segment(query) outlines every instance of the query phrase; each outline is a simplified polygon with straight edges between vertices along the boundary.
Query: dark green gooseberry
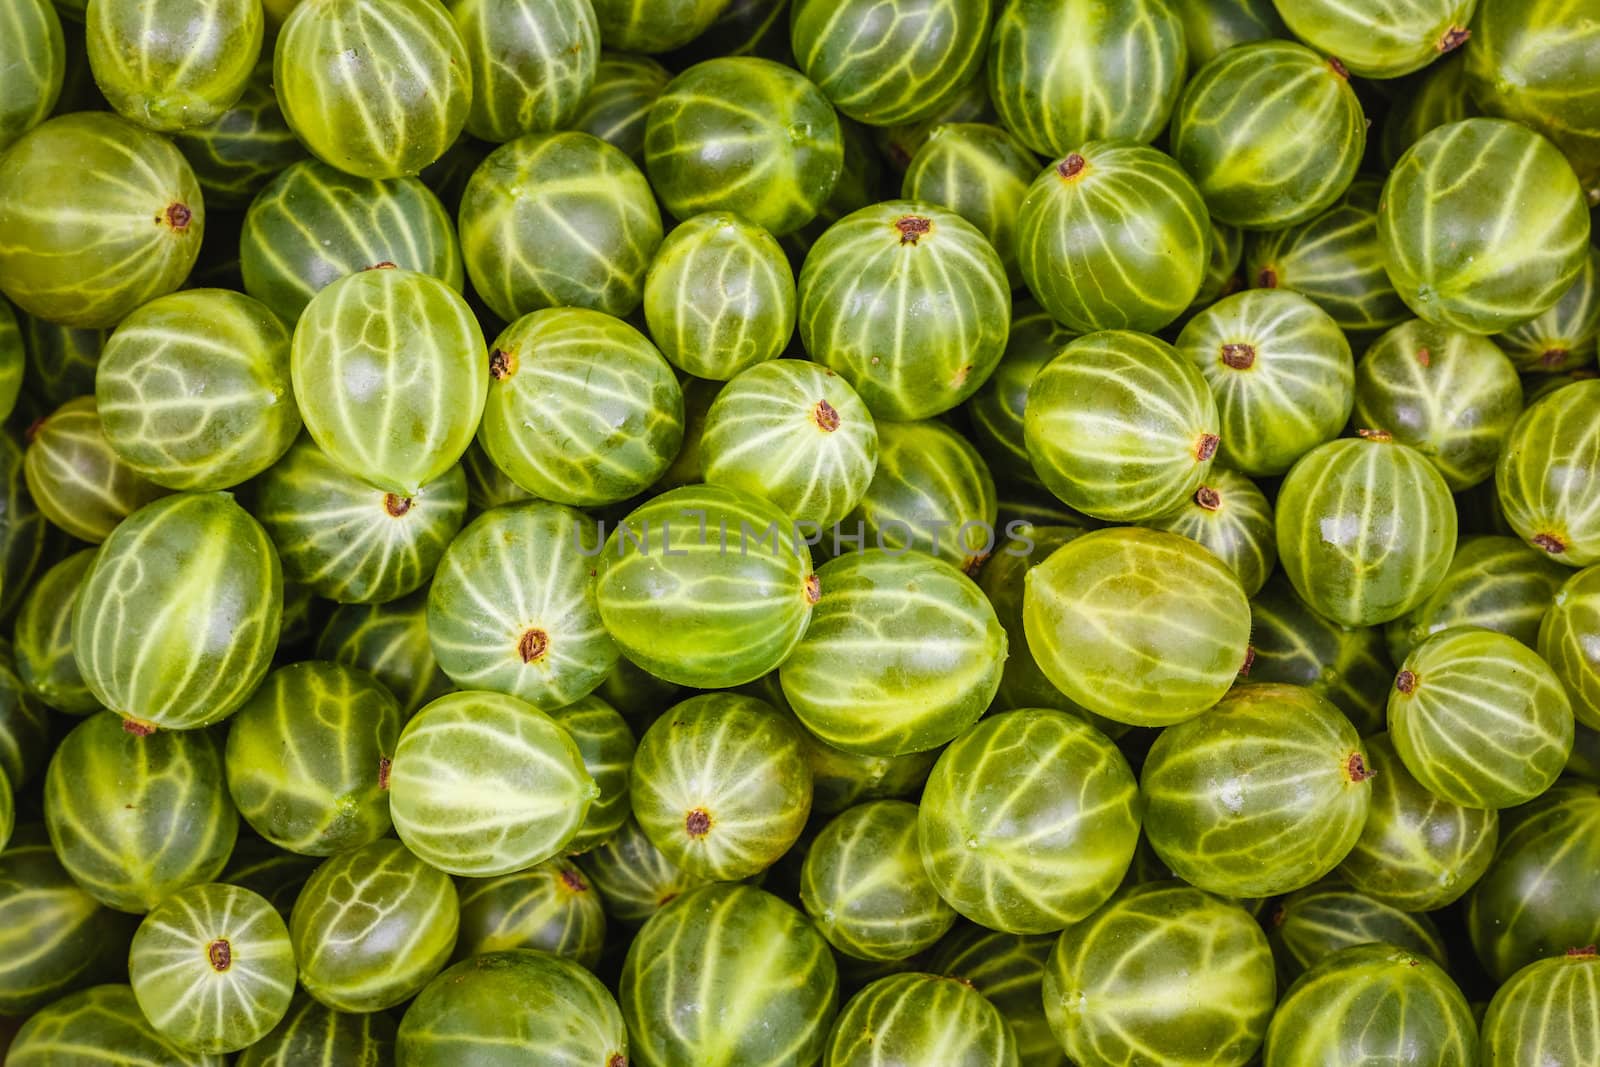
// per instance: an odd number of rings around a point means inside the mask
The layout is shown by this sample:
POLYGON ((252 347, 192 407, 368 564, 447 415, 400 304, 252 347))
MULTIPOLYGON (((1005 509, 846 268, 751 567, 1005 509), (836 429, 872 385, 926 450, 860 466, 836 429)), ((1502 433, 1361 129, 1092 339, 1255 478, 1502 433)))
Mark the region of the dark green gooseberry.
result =
POLYGON ((611 838, 631 815, 629 779, 636 748, 634 732, 622 714, 599 696, 588 696, 548 713, 573 739, 587 771, 599 789, 579 830, 567 844, 566 849, 571 854, 584 853, 611 838))
POLYGON ((1271 0, 1171 0, 1171 4, 1183 25, 1188 48, 1189 70, 1191 74, 1221 53, 1238 44, 1290 35, 1271 0))
POLYGON ((1247 244, 1244 281, 1251 287, 1288 289, 1307 297, 1323 309, 1343 331, 1365 331, 1392 327, 1407 319, 1411 313, 1389 282, 1378 232, 1377 214, 1382 185, 1377 179, 1358 178, 1335 204, 1317 217, 1286 229, 1253 235, 1247 244))
POLYGON ((1089 0, 1009 0, 1000 10, 991 39, 987 68, 989 92, 1004 124, 1030 148, 1046 156, 1059 157, 1090 140, 1124 139, 1148 143, 1163 130, 1185 80, 1187 56, 1183 23, 1169 4, 1155 0, 1129 0, 1114 11, 1089 0))
MULTIPOLYGON (((907 166, 900 192, 904 199, 929 203, 953 210, 980 230, 998 252, 1014 287, 1021 282, 1016 249, 1018 215, 1029 187, 1040 170, 1037 157, 1004 128, 984 123, 948 123, 937 126, 907 166)), ((813 9, 825 6, 814 2, 813 9)))
POLYGON ((1483 337, 1416 319, 1389 330, 1369 348, 1356 369, 1354 424, 1390 432, 1396 440, 1413 447, 1432 462, 1453 492, 1463 491, 1489 478, 1523 407, 1523 391, 1514 366, 1493 342, 1483 337))
POLYGON ((934 749, 963 734, 988 708, 998 688, 1008 641, 992 607, 976 584, 951 565, 920 553, 870 549, 843 555, 820 568, 816 576, 819 597, 807 631, 778 671, 783 692, 803 725, 825 743, 858 755, 892 757, 934 749))
POLYGON ((305 883, 321 863, 321 858, 301 855, 284 851, 247 830, 240 834, 227 863, 217 881, 251 890, 269 901, 286 920, 290 917, 292 907, 305 883))
POLYGON ((1513 426, 1494 476, 1500 504, 1509 525, 1529 544, 1568 566, 1585 567, 1600 561, 1600 479, 1593 477, 1594 457, 1600 453, 1600 420, 1593 418, 1600 401, 1600 380, 1583 380, 1550 393, 1528 407, 1513 426))
POLYGON ((106 329, 147 300, 178 288, 197 260, 205 224, 203 197, 192 170, 173 144, 116 116, 98 111, 57 116, 23 135, 0 159, 0 229, 8 235, 0 251, 0 290, 24 312, 71 327, 106 329), (57 198, 62 189, 71 189, 83 209, 62 215, 57 198))
POLYGON ((586 132, 568 131, 524 136, 493 151, 473 173, 462 194, 459 227, 463 256, 475 291, 499 318, 510 323, 530 312, 557 306, 588 308, 617 316, 631 314, 642 301, 646 272, 662 238, 661 217, 648 181, 624 152, 586 132))
POLYGON ((570 959, 592 970, 601 958, 606 932, 605 914, 599 893, 571 860, 557 858, 519 872, 490 879, 462 879, 458 884, 462 917, 456 953, 460 959, 513 949, 533 949, 570 959))
POLYGON ((1388 624, 1384 630, 1391 658, 1400 663, 1419 643, 1447 628, 1474 627, 1505 633, 1531 648, 1537 646, 1542 621, 1555 603, 1559 587, 1573 572, 1516 538, 1496 535, 1478 535, 1461 538, 1447 574, 1435 591, 1414 610, 1388 624))
POLYGON ((6 949, 0 965, 0 1009, 13 1016, 26 1016, 75 989, 113 978, 124 963, 134 923, 129 917, 110 910, 81 888, 60 864, 42 825, 20 824, 0 860, 0 948, 6 949))
POLYGON ((849 809, 828 822, 809 845, 801 871, 800 902, 832 947, 845 956, 866 960, 907 960, 936 944, 958 918, 925 869, 917 842, 918 806, 905 800, 872 801, 849 809))
POLYGON ((1505 634, 1472 628, 1443 629, 1414 648, 1401 665, 1387 706, 1392 741, 1407 769, 1430 791, 1455 803, 1478 808, 1506 808, 1531 801, 1553 785, 1566 763, 1573 744, 1574 720, 1570 702, 1556 674, 1532 649, 1505 634))
POLYGON ((318 292, 301 316, 293 336, 290 367, 296 401, 310 437, 335 465, 387 492, 409 497, 453 468, 471 441, 482 415, 491 372, 481 329, 461 294, 432 276, 391 266, 354 272, 318 292))
POLYGON ((1300 44, 1276 39, 1240 44, 1210 61, 1190 79, 1174 109, 1170 135, 1172 154, 1194 180, 1213 218, 1246 229, 1274 230, 1312 219, 1334 204, 1351 183, 1364 152, 1367 122, 1347 71, 1337 59, 1325 59, 1300 44), (1266 145, 1255 132, 1264 129, 1294 130, 1293 136, 1275 137, 1266 145))
POLYGON ((792 530, 787 516, 768 501, 726 487, 703 485, 670 490, 640 506, 612 530, 598 559, 596 597, 602 621, 624 655, 651 673, 677 684, 714 688, 744 684, 765 674, 787 659, 801 639, 823 589, 812 571, 809 547, 792 530))
POLYGON ((1272 954, 1260 926, 1244 907, 1173 880, 1127 888, 1087 919, 1063 932, 1046 964, 1043 983, 1044 1008, 1051 1027, 1073 1063, 1135 1064, 1154 1061, 1172 1067, 1242 1067, 1257 1052, 1266 1034, 1276 996, 1272 954))
POLYGON ((155 131, 170 132, 203 126, 216 120, 240 98, 258 58, 264 33, 262 4, 248 0, 167 0, 156 17, 140 5, 103 0, 86 4, 86 44, 88 60, 95 82, 113 108, 126 118, 155 131))
POLYGON ((21 394, 22 382, 27 360, 26 346, 16 313, 8 301, 0 297, 0 419, 9 416, 15 409, 21 394))
POLYGON ((815 1063, 820 1059, 838 1004, 838 968, 828 944, 804 915, 769 893, 750 886, 726 883, 700 887, 671 902, 650 918, 629 947, 618 987, 618 999, 632 1039, 632 1053, 640 1062, 725 1067, 773 1063, 815 1063))
POLYGON ((1432 794, 1408 772, 1386 733, 1365 738, 1366 765, 1373 776, 1370 814, 1358 840, 1339 868, 1339 874, 1354 887, 1377 900, 1409 912, 1429 912, 1453 903, 1477 882, 1491 862, 1498 837, 1498 812, 1457 804, 1432 794))
POLYGON ((20 0, 7 9, 5 39, 0 45, 0 96, 6 101, 0 107, 0 152, 51 114, 62 91, 67 59, 67 49, 60 19, 51 0, 20 0))
POLYGON ((458 464, 411 496, 383 491, 335 464, 305 435, 255 482, 253 512, 278 548, 286 579, 306 586, 320 596, 339 603, 379 603, 395 600, 420 588, 432 578, 447 547, 461 527, 468 505, 464 472, 458 464))
POLYGON ((1579 724, 1600 731, 1600 648, 1596 647, 1593 636, 1600 632, 1600 567, 1590 567, 1571 576, 1559 589, 1538 633, 1537 649, 1565 687, 1579 724))
POLYGON ((164 1067, 224 1067, 226 1056, 183 1051, 160 1035, 145 1019, 129 986, 120 984, 98 985, 63 997, 32 1016, 16 1033, 6 1057, 7 1064, 17 1067, 60 1067, 62 1047, 69 1047, 75 1067, 114 1067, 121 1064, 160 1064, 164 1067))
POLYGON ((590 90, 569 122, 568 129, 590 134, 618 149, 637 164, 643 164, 645 127, 651 106, 671 79, 671 73, 657 61, 646 56, 607 51, 601 53, 590 90))
POLYGON ((1591 246, 1583 267, 1576 280, 1556 304, 1539 316, 1508 330, 1497 337, 1496 342, 1520 371, 1550 373, 1574 370, 1593 363, 1596 356, 1596 340, 1600 333, 1600 249, 1591 246))
POLYGON ((1143 806, 1132 770, 1109 738, 1077 717, 1056 710, 1026 709, 991 716, 947 747, 929 777, 920 802, 917 832, 923 863, 940 894, 965 917, 992 929, 1021 934, 1049 933, 1079 921, 1108 900, 1124 878, 1137 843, 1143 806))
POLYGON ((130 981, 143 1015, 160 1034, 182 1049, 209 1053, 232 1053, 254 1044, 275 1027, 288 1010, 296 982, 296 967, 286 922, 265 898, 233 885, 209 884, 189 887, 167 898, 147 915, 133 938, 129 956, 130 981))
POLYGON ((268 1035, 241 1053, 235 1062, 235 1067, 344 1067, 351 1064, 383 1064, 392 1061, 396 1024, 387 1014, 358 1014, 334 1011, 301 992, 296 996, 282 1022, 268 1035))
POLYGON ((44 783, 44 814, 52 845, 69 875, 97 900, 120 911, 144 913, 180 888, 213 880, 222 871, 236 839, 239 818, 226 792, 221 740, 210 732, 128 729, 116 715, 105 711, 83 721, 65 737, 52 759, 44 783))
POLYGON ((272 82, 272 62, 269 54, 262 57, 252 71, 238 100, 210 123, 174 133, 173 140, 190 164, 209 205, 217 209, 247 207, 255 196, 278 172, 307 157, 306 151, 283 117, 272 82))
MULTIPOLYGON (((918 121, 872 130, 871 146, 875 148, 873 155, 890 164, 895 172, 903 172, 936 129, 943 125, 957 123, 998 123, 998 117, 989 95, 986 79, 976 77, 932 115, 918 121)), ((859 201, 850 211, 867 206, 876 198, 876 183, 867 181, 879 169, 864 162, 861 167, 860 184, 849 193, 859 201)), ((843 120, 842 125, 847 131, 852 127, 848 120, 843 120)), ((847 168, 850 139, 847 135, 847 168)), ((841 176, 841 188, 847 180, 841 176)), ((858 132, 866 129, 857 125, 858 132)))
POLYGON ((82 583, 94 559, 96 549, 86 549, 70 555, 46 571, 32 584, 18 611, 14 628, 16 673, 29 694, 51 708, 76 716, 99 710, 100 703, 84 681, 72 651, 71 618, 82 583))
POLYGON ((1197 489, 1210 470, 1220 442, 1218 406, 1203 376, 1169 344, 1148 335, 1126 331, 1105 331, 1074 339, 1037 375, 1029 389, 1024 417, 1025 444, 1037 475, 1064 504, 1086 514, 1110 522, 1135 522, 1171 511, 1197 489))
POLYGON ((1600 96, 1592 76, 1594 50, 1600 38, 1600 28, 1591 20, 1573 17, 1575 11, 1562 0, 1525 0, 1517 3, 1482 2, 1472 25, 1472 47, 1465 50, 1467 85, 1476 104, 1488 112, 1521 122, 1551 138, 1570 160, 1588 190, 1600 179, 1600 96))
POLYGON ((1220 419, 1218 461, 1253 477, 1281 474, 1309 450, 1337 436, 1348 420, 1354 400, 1354 369, 1349 344, 1331 316, 1299 293, 1252 289, 1223 298, 1194 317, 1178 336, 1177 349, 1204 377, 1215 398, 1220 419))
POLYGON ((269 676, 230 722, 225 755, 229 792, 244 819, 257 833, 282 849, 306 855, 325 856, 360 847, 385 835, 390 829, 388 789, 389 773, 402 723, 400 708, 394 696, 367 672, 323 661, 306 661, 282 667, 269 676))
POLYGON ((755 875, 773 864, 795 844, 810 812, 812 781, 798 727, 765 702, 745 695, 714 693, 691 698, 667 710, 641 737, 630 771, 631 808, 641 828, 672 863, 694 876, 717 881, 734 881, 755 875))
POLYGON ((0 432, 0 618, 10 618, 27 592, 35 575, 50 561, 55 545, 49 522, 37 508, 27 490, 24 469, 24 450, 14 432, 0 432))
POLYGON ((644 312, 651 336, 672 365, 697 378, 725 381, 760 363, 779 357, 789 344, 795 328, 796 294, 794 273, 780 245, 769 232, 730 211, 711 211, 689 218, 667 235, 652 261, 644 282, 644 312))
POLYGON ((425 704, 451 690, 452 680, 440 669, 430 643, 427 619, 427 596, 420 592, 383 605, 341 605, 331 613, 315 644, 315 657, 368 671, 394 693, 400 703, 402 714, 407 719, 425 704))
POLYGON ((418 859, 399 842, 388 838, 329 858, 310 877, 295 903, 290 921, 290 932, 302 988, 324 1005, 340 1012, 378 1012, 397 1006, 417 994, 446 964, 456 943, 459 921, 458 893, 449 876, 418 859))
POLYGON ((147 479, 122 460, 107 441, 102 420, 93 397, 85 396, 67 402, 55 411, 35 421, 28 429, 29 441, 24 455, 23 472, 29 493, 41 513, 55 525, 79 540, 95 544, 102 542, 123 519, 143 505, 167 494, 167 490, 147 479))
POLYGON ((1223 467, 1214 467, 1192 497, 1170 512, 1147 521, 1148 528, 1179 534, 1197 542, 1222 560, 1236 576, 1247 596, 1253 596, 1260 591, 1276 564, 1277 554, 1272 508, 1262 491, 1245 476, 1223 467))
POLYGON ((1356 3, 1340 3, 1335 0, 1277 0, 1276 5, 1289 30, 1317 51, 1338 57, 1352 73, 1366 78, 1383 79, 1399 77, 1422 68, 1466 43, 1472 35, 1467 26, 1477 4, 1475 0, 1428 0, 1422 3, 1396 3, 1391 0, 1360 0, 1356 3))
POLYGON ((547 308, 518 319, 495 339, 488 360, 488 398, 476 438, 488 457, 516 483, 540 499, 577 506, 609 505, 634 497, 659 479, 681 447, 683 436, 683 397, 672 368, 646 336, 624 321, 588 308, 547 308))
POLYGON ((1180 878, 1210 891, 1237 897, 1260 897, 1289 892, 1311 884, 1336 868, 1357 842, 1370 812, 1371 786, 1362 743, 1352 724, 1327 701, 1306 689, 1272 682, 1239 686, 1210 711, 1161 733, 1142 767, 1141 789, 1146 806, 1145 830, 1156 853, 1180 878))
POLYGON ((656 53, 669 51, 689 43, 710 27, 728 4, 728 0, 597 0, 593 4, 603 44, 606 48, 625 52, 656 53))
POLYGON ((1446 969, 1449 962, 1446 945, 1436 924, 1428 915, 1408 912, 1382 902, 1331 879, 1283 898, 1264 919, 1280 975, 1280 984, 1286 987, 1321 960, 1344 949, 1368 943, 1384 943, 1429 960, 1446 969))
POLYGON ((1022 202, 1017 219, 1016 245, 1021 275, 1038 301, 1061 324, 1080 333, 1108 330, 1155 331, 1169 324, 1193 304, 1207 273, 1212 226, 1198 189, 1176 162, 1162 152, 1131 141, 1094 141, 1082 143, 1037 176, 1022 202))
POLYGON ((673 79, 650 108, 643 149, 651 186, 671 214, 683 220, 706 211, 733 211, 776 236, 788 235, 812 221, 832 191, 842 167, 843 147, 838 117, 816 85, 790 67, 754 56, 720 57, 694 65, 673 79))
POLYGON ((397 1033, 397 1062, 414 1067, 453 1067, 466 1061, 485 1067, 507 1067, 526 1062, 529 1049, 536 1049, 540 1064, 550 1067, 586 1067, 591 1064, 626 1064, 629 1038, 615 1000, 603 984, 579 964, 538 950, 514 949, 483 954, 456 964, 427 985, 407 1010, 397 1033))
POLYGON ((1065 1053, 1051 1030, 1042 1005, 1043 969, 1058 938, 1053 935, 1015 935, 989 931, 970 924, 962 924, 939 944, 928 961, 928 970, 967 981, 995 1006, 1007 1022, 1017 1041, 1019 1062, 1034 1067, 1063 1067, 1065 1053))
POLYGON ((719 55, 754 55, 782 62, 792 62, 793 58, 788 39, 788 0, 728 0, 710 26, 687 45, 675 51, 670 57, 681 70, 694 62, 719 55))
POLYGON ((408 849, 431 866, 460 876, 491 877, 525 869, 559 854, 576 835, 599 791, 571 735, 534 706, 504 694, 474 690, 445 695, 419 710, 401 732, 388 777, 390 810, 396 832, 408 849))
POLYGON ((820 236, 805 257, 798 284, 800 340, 812 359, 845 377, 877 418, 904 421, 927 418, 952 408, 971 395, 986 381, 1003 354, 1011 308, 1010 284, 999 256, 978 229, 953 211, 914 201, 894 200, 868 206, 843 217, 820 236))
POLYGON ((994 481, 983 458, 959 432, 936 419, 913 422, 882 422, 877 428, 877 463, 863 494, 831 541, 823 541, 841 552, 852 537, 861 537, 861 544, 900 553, 915 551, 932 555, 970 574, 1001 545, 997 529, 998 503, 994 481), (844 533, 857 523, 853 536, 844 533))
POLYGON ((703 879, 688 874, 671 862, 654 844, 630 815, 619 830, 604 843, 584 854, 578 862, 600 894, 608 916, 616 921, 632 925, 643 923, 658 911, 690 890, 705 883, 703 879))
POLYGON ((225 489, 262 473, 285 453, 301 429, 301 418, 291 384, 290 333, 266 305, 246 295, 221 289, 192 289, 155 299, 126 317, 105 343, 96 374, 95 395, 107 438, 120 457, 142 476, 168 488, 184 490, 225 489))
POLYGON ((1508 822, 1494 861, 1467 899, 1467 926, 1476 955, 1493 978, 1502 981, 1534 961, 1600 942, 1600 881, 1593 876, 1600 862, 1600 786, 1588 782, 1559 787, 1508 822))
POLYGON ((1025 575, 1023 618, 1028 647, 1046 677, 1075 704, 1116 721, 1136 725, 1167 725, 1195 717, 1223 697, 1246 662, 1250 620, 1248 601, 1237 579, 1222 561, 1196 543, 1178 535, 1134 527, 1121 527, 1087 533, 1069 541, 1025 575))
POLYGON ((1405 151, 1428 132, 1440 126, 1483 114, 1468 91, 1465 56, 1458 50, 1404 81, 1402 91, 1393 101, 1387 115, 1382 122, 1380 145, 1382 165, 1392 168, 1405 151))
POLYGON ((274 56, 274 81, 284 116, 301 141, 322 161, 359 177, 381 179, 413 176, 442 156, 458 136, 466 120, 473 89, 469 56, 455 23, 443 5, 422 0, 302 0, 289 15, 277 39, 274 56), (351 77, 348 54, 361 57, 361 77, 351 77))
POLYGON ((101 547, 83 582, 73 616, 72 645, 84 681, 102 704, 132 721, 166 729, 190 729, 219 722, 238 708, 266 674, 279 639, 283 584, 277 555, 263 528, 226 493, 177 493, 148 504, 123 521, 101 547))
POLYGON ((876 6, 875 0, 799 0, 791 6, 790 31, 796 63, 844 116, 875 126, 889 126, 923 119, 936 112, 980 72, 987 47, 992 0, 944 0, 887 11, 876 6))
POLYGON ((303 160, 284 169, 251 202, 239 239, 240 266, 245 290, 288 323, 295 322, 311 299, 326 286, 354 272, 385 264, 432 275, 459 292, 465 282, 461 254, 452 220, 435 195, 416 177, 382 181, 348 175, 320 161, 303 160))
POLYGON ((18 791, 42 774, 49 760, 55 739, 55 725, 46 705, 33 696, 25 686, 17 671, 10 643, 0 638, 0 776, 11 790, 18 791))
POLYGON ((996 1007, 968 983, 959 978, 912 972, 891 975, 869 983, 844 1005, 829 1040, 826 1062, 834 1067, 874 1067, 885 1062, 908 1063, 937 1062, 983 1064, 993 1067, 1017 1067, 1019 1062, 1015 1036, 996 1007))
POLYGON ((1536 961, 1517 972, 1502 985, 1489 1004, 1482 1026, 1482 1053, 1486 1064, 1535 1064, 1541 1056, 1555 1063, 1581 1063, 1600 1043, 1600 956, 1589 946, 1569 950, 1565 955, 1536 961))
POLYGON ((988 381, 966 402, 965 409, 971 425, 971 439, 999 482, 1042 486, 1027 451, 1025 439, 1025 413, 1028 391, 1040 371, 1075 337, 1034 303, 1019 301, 1014 307, 1011 327, 1003 357, 988 381))
POLYGON ((76 396, 93 394, 98 360, 103 346, 110 333, 109 329, 76 328, 50 322, 18 311, 17 315, 26 353, 25 373, 27 386, 19 398, 35 397, 46 405, 57 406, 76 396))
POLYGON ((592 7, 581 0, 454 0, 449 11, 462 37, 471 74, 471 102, 465 123, 467 131, 481 140, 500 144, 522 135, 566 127, 592 86, 599 57, 599 31, 592 7))
POLYGON ((1456 546, 1458 516, 1446 482, 1427 458, 1381 429, 1371 429, 1356 437, 1327 442, 1301 457, 1283 481, 1275 505, 1279 558, 1297 593, 1318 613, 1347 626, 1370 626, 1401 617, 1424 601, 1443 580, 1456 546))
POLYGON ((1478 1042, 1476 1021, 1465 997, 1446 972, 1431 960, 1390 945, 1378 943, 1351 947, 1324 958, 1290 988, 1276 1010, 1267 1034, 1264 1061, 1265 1067, 1296 1067, 1312 1063, 1331 1066, 1389 1060, 1463 1065, 1476 1062, 1478 1042))
POLYGON ((1379 207, 1379 229, 1389 275, 1399 294, 1417 315, 1433 323, 1482 334, 1501 332, 1554 306, 1578 278, 1590 251, 1584 196, 1573 170, 1554 145, 1523 125, 1499 119, 1470 118, 1433 129, 1402 155, 1387 179, 1379 207), (1507 223, 1506 213, 1515 211, 1515 223, 1507 223))

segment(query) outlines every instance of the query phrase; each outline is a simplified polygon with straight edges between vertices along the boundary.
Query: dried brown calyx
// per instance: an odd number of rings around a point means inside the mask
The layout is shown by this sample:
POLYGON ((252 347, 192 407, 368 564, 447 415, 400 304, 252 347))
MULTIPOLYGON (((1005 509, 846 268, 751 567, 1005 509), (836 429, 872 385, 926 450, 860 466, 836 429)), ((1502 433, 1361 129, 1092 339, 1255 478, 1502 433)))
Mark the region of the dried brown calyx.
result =
POLYGON ((835 408, 824 399, 817 402, 812 411, 812 418, 816 425, 824 432, 832 433, 839 428, 841 420, 839 414, 835 408))
POLYGON ((1414 672, 1407 670, 1403 670, 1398 673, 1395 683, 1395 687, 1399 692, 1409 695, 1415 691, 1418 680, 1414 672))
POLYGON ((1465 27, 1453 26, 1440 37, 1437 45, 1438 51, 1442 54, 1451 52, 1457 49, 1467 42, 1471 36, 1471 31, 1465 27))
POLYGON ((1195 454, 1198 462, 1204 462, 1212 459, 1215 454, 1221 439, 1215 434, 1207 433, 1201 435, 1196 444, 1195 454))
POLYGON ((821 590, 820 579, 817 574, 813 573, 808 575, 804 582, 804 594, 807 602, 814 605, 820 600, 821 590))
POLYGON ((1552 347, 1543 351, 1540 356, 1540 364, 1547 368, 1555 368, 1559 366, 1569 357, 1570 353, 1569 349, 1558 347, 1552 347))
POLYGON ((1593 945, 1569 948, 1564 955, 1569 958, 1586 959, 1600 956, 1600 947, 1593 945))
POLYGON ((490 375, 496 380, 503 380, 511 375, 515 370, 515 358, 512 353, 496 347, 490 354, 489 361, 490 375))
POLYGON ((561 880, 569 890, 576 893, 587 892, 589 887, 582 875, 575 867, 567 867, 561 871, 561 880))
POLYGON ((1356 430, 1357 436, 1363 439, 1379 443, 1393 442, 1393 434, 1387 430, 1360 428, 1356 430))
POLYGON ((1211 512, 1217 511, 1221 508, 1222 500, 1220 493, 1213 487, 1201 485, 1196 491, 1193 498, 1196 505, 1205 510, 1211 512))
POLYGON ((712 822, 710 814, 701 808, 695 808, 688 812, 685 819, 685 829, 690 836, 696 838, 702 838, 709 832, 712 822))
POLYGON ((524 663, 531 663, 541 658, 548 652, 549 638, 546 632, 538 628, 530 628, 524 632, 519 640, 517 647, 518 654, 524 663))
POLYGON ((24 433, 25 443, 31 444, 45 424, 48 418, 46 415, 41 415, 29 424, 24 433))
POLYGON ((1328 62, 1331 69, 1339 76, 1348 82, 1350 77, 1350 73, 1347 67, 1336 57, 1329 57, 1328 62))
POLYGON ((136 736, 145 737, 155 734, 158 728, 155 724, 127 718, 122 720, 122 728, 126 733, 136 736))
POLYGON ((1256 651, 1252 645, 1247 645, 1244 661, 1239 672, 1240 676, 1247 677, 1249 676, 1256 658, 1256 651))
POLYGON ((961 566, 962 571, 970 577, 975 577, 989 557, 987 553, 965 556, 961 566))
POLYGON ((614 1053, 607 1062, 607 1067, 628 1067, 628 1061, 627 1057, 620 1053, 614 1053))
POLYGON ((392 761, 389 757, 385 756, 379 759, 378 783, 380 791, 388 790, 389 786, 392 767, 392 761))
POLYGON ((187 229, 193 217, 191 209, 185 204, 181 202, 174 202, 167 207, 163 217, 167 225, 174 231, 182 232, 187 229))
POLYGON ((411 510, 413 503, 411 498, 392 493, 386 493, 384 499, 384 509, 389 516, 399 518, 405 515, 411 510))
POLYGON ((392 261, 382 261, 372 265, 365 269, 372 270, 391 270, 398 269, 398 265, 392 261))
POLYGON ((1419 364, 1424 367, 1430 367, 1432 358, 1430 350, 1424 347, 1417 350, 1416 359, 1419 364))
POLYGON ((1560 555, 1565 553, 1567 549, 1567 543, 1555 534, 1547 533, 1540 533, 1529 539, 1533 545, 1553 555, 1560 555))
POLYGON ((1277 288, 1279 280, 1278 272, 1273 267, 1264 267, 1259 270, 1257 277, 1257 286, 1260 288, 1277 288))
POLYGON ((1085 168, 1088 161, 1080 154, 1075 152, 1066 156, 1056 167, 1058 175, 1064 180, 1074 180, 1085 168))
POLYGON ((1252 367, 1256 358, 1256 351, 1254 346, 1248 343, 1229 343, 1222 345, 1221 356, 1225 365, 1235 370, 1245 370, 1252 367))
POLYGON ((1350 754, 1346 762, 1346 770, 1349 780, 1354 783, 1362 782, 1374 777, 1376 773, 1367 768, 1363 753, 1355 752, 1350 754))
POLYGON ((213 969, 218 972, 225 972, 231 967, 231 945, 227 939, 218 939, 211 942, 207 948, 207 957, 213 969))
POLYGON ((900 244, 916 246, 921 238, 931 232, 932 226, 931 220, 925 217, 912 215, 902 217, 896 221, 895 226, 900 235, 900 244))

